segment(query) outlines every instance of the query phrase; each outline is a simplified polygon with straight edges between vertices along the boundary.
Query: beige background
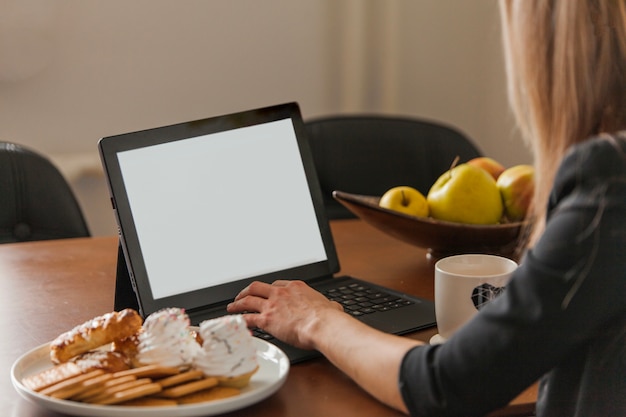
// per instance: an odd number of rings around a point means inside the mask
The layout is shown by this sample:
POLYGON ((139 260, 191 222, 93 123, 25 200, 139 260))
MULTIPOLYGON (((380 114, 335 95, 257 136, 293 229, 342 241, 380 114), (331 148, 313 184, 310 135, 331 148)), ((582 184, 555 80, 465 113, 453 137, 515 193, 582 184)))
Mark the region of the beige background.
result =
POLYGON ((482 150, 507 165, 531 161, 529 154, 520 141, 507 106, 498 17, 497 2, 481 0, 181 0, 0 0, 0 139, 21 143, 50 155, 74 186, 95 235, 115 233, 95 145, 99 137, 289 101, 299 101, 305 119, 337 113, 377 113, 415 116, 442 121, 454 125, 472 137, 482 150))

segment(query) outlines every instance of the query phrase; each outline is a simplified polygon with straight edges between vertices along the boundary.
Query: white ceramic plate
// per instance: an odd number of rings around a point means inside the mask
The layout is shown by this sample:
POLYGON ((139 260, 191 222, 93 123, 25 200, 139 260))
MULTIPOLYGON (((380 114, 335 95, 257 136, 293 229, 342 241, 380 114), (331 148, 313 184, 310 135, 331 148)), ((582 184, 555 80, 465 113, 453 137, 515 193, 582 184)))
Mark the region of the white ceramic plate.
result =
POLYGON ((290 363, 285 353, 274 345, 260 339, 255 339, 259 369, 251 379, 249 386, 243 389, 241 395, 216 401, 188 405, 153 407, 108 406, 87 404, 73 401, 56 399, 34 392, 21 383, 24 378, 42 371, 53 366, 49 358, 49 344, 43 345, 28 352, 20 357, 13 365, 11 371, 12 384, 21 396, 47 409, 72 415, 94 417, 184 417, 211 416, 237 410, 259 402, 276 392, 284 383, 289 371, 290 363))

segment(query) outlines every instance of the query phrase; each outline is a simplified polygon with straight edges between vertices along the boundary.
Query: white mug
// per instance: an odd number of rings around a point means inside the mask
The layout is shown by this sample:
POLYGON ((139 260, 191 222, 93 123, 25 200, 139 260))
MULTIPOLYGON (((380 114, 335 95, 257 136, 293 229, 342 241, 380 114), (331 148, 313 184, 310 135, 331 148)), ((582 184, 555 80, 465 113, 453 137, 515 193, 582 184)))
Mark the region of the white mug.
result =
POLYGON ((440 260, 435 264, 435 309, 437 325, 439 333, 439 341, 444 341, 473 317, 479 309, 503 292, 510 277, 518 265, 514 260, 499 256, 482 254, 466 254, 447 257, 440 260))

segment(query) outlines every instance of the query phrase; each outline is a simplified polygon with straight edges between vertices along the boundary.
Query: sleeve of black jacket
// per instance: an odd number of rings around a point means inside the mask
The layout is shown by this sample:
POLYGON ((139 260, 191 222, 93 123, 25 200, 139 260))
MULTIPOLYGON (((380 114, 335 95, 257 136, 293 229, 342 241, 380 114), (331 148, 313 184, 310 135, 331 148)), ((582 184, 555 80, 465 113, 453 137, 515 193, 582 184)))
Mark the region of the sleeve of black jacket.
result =
POLYGON ((485 308, 443 345, 417 347, 408 352, 401 365, 399 384, 405 403, 413 416, 464 416, 481 415, 505 405, 524 389, 541 379, 537 411, 538 416, 626 415, 626 139, 597 138, 573 148, 558 171, 549 208, 546 230, 541 240, 525 256, 503 294, 485 308))

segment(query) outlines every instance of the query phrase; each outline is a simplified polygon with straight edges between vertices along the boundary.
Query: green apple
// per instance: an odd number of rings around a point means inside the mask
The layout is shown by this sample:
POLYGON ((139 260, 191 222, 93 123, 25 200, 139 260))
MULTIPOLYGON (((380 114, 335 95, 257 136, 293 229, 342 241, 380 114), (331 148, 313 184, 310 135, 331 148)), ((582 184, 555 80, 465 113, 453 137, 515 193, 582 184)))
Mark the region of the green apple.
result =
POLYGON ((490 173, 496 181, 501 174, 501 173, 505 171, 505 167, 501 164, 492 158, 488 157, 477 157, 468 161, 467 163, 473 165, 477 166, 485 170, 490 173))
POLYGON ((424 195, 416 189, 409 186, 398 186, 390 189, 384 193, 379 202, 379 206, 385 208, 411 215, 421 217, 427 217, 429 214, 428 204, 424 195))
POLYGON ((534 166, 522 164, 511 167, 505 170, 500 176, 496 182, 501 194, 504 207, 504 213, 508 220, 513 221, 520 221, 525 218, 533 198, 534 190, 534 166))
POLYGON ((456 166, 442 174, 432 186, 427 196, 427 200, 430 210, 431 218, 467 224, 494 224, 500 222, 503 212, 503 206, 502 199, 494 178, 484 169, 465 163, 456 166))

